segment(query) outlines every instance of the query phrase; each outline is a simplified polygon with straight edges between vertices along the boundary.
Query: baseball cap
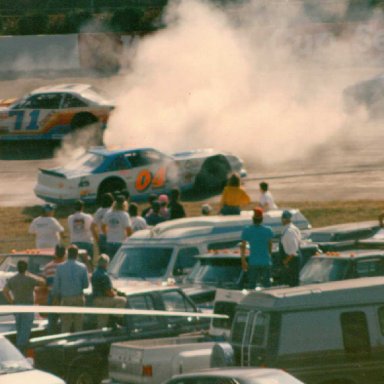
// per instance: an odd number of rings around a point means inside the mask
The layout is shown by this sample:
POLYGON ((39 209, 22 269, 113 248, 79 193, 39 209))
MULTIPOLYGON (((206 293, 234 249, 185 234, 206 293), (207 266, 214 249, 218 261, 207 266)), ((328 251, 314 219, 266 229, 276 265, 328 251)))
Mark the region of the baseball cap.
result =
POLYGON ((51 204, 44 204, 46 205, 42 205, 44 206, 42 207, 45 212, 49 212, 54 210, 55 208, 55 206, 51 204))
POLYGON ((168 203, 169 201, 168 196, 166 194, 162 194, 158 197, 158 201, 161 203, 168 203))
POLYGON ((286 210, 284 210, 281 217, 283 219, 291 219, 292 217, 292 213, 290 211, 286 210))
POLYGON ((203 204, 201 208, 201 212, 204 214, 208 214, 212 211, 212 207, 208 204, 203 204))
POLYGON ((259 207, 255 207, 253 210, 254 214, 254 217, 263 217, 263 209, 259 207))

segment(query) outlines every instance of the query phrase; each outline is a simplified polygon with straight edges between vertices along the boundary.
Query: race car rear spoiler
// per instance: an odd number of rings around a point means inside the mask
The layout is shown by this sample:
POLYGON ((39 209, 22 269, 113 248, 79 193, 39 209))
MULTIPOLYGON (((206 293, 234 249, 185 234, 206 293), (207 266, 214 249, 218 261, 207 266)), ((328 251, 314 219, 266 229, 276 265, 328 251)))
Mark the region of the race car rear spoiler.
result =
POLYGON ((40 167, 39 171, 44 174, 52 175, 57 177, 66 178, 66 175, 62 173, 58 172, 54 170, 42 169, 40 167))

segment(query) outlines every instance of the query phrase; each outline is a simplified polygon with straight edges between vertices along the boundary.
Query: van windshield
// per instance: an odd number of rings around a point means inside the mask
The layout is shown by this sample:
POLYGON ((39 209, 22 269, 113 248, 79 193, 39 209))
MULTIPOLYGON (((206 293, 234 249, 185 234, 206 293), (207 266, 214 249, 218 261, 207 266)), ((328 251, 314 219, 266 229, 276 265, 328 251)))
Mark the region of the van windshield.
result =
POLYGON ((240 283, 242 275, 242 270, 240 260, 220 259, 216 260, 212 259, 213 260, 199 260, 195 265, 193 269, 186 279, 187 282, 197 284, 203 284, 212 285, 218 287, 237 287, 240 283))
POLYGON ((148 278, 160 278, 164 276, 167 270, 173 250, 172 248, 167 248, 145 247, 139 248, 128 247, 124 248, 121 248, 114 257, 108 269, 109 274, 115 277, 123 277, 143 279, 144 280, 148 278))
POLYGON ((300 285, 319 283, 342 280, 345 278, 349 264, 347 260, 331 258, 313 257, 305 264, 300 273, 300 285))

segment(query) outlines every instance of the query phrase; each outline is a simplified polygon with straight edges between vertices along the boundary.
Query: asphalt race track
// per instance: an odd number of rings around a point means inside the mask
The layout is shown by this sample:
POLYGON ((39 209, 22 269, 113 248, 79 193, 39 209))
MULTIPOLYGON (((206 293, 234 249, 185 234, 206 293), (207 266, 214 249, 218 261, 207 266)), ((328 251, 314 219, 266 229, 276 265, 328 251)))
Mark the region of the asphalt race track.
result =
MULTIPOLYGON (((381 121, 363 125, 354 123, 342 130, 327 143, 322 143, 304 158, 293 160, 284 163, 269 165, 261 167, 257 164, 244 160, 249 173, 244 185, 256 202, 258 198, 258 183, 262 180, 268 181, 277 201, 349 200, 370 199, 382 199, 384 195, 384 152, 382 146, 384 135, 381 121)), ((38 204, 42 202, 34 196, 33 190, 36 180, 38 168, 48 168, 58 165, 58 160, 50 158, 37 159, 41 154, 46 155, 46 149, 23 149, 16 145, 12 147, 0 148, 0 206, 22 206, 38 204), (20 160, 11 160, 15 158, 20 160)), ((4 80, 0 81, 0 99, 9 96, 19 96, 36 87, 57 82, 58 80, 22 78, 24 79, 4 80)), ((62 78, 59 82, 84 82, 97 84, 102 88, 104 82, 118 82, 118 76, 110 79, 90 77, 84 78, 62 78)), ((213 201, 217 201, 218 197, 213 197, 213 201)))

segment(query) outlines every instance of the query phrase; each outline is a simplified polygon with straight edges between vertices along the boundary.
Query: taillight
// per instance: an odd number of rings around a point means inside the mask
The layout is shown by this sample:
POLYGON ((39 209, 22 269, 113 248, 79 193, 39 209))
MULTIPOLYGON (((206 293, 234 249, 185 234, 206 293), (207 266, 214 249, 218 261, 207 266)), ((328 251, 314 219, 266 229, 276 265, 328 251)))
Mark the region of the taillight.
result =
POLYGON ((35 349, 31 348, 28 348, 25 353, 26 358, 30 361, 32 365, 34 365, 36 354, 35 349))
POLYGON ((142 368, 142 376, 148 377, 152 377, 153 372, 152 369, 152 365, 144 365, 142 368))

